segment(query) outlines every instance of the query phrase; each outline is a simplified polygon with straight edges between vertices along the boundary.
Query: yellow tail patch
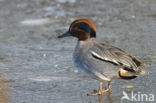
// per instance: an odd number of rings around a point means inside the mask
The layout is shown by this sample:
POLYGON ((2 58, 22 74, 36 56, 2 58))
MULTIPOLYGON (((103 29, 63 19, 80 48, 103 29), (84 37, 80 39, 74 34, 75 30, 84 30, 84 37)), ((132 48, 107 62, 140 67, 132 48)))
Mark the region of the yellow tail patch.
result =
POLYGON ((124 77, 131 77, 135 75, 133 74, 132 74, 129 72, 123 69, 120 69, 120 75, 124 77))

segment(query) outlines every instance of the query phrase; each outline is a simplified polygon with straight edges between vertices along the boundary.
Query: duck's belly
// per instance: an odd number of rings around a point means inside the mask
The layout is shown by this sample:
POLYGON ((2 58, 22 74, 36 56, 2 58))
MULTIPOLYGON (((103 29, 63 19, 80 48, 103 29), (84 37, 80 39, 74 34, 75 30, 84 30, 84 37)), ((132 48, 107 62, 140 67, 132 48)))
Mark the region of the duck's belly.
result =
POLYGON ((96 75, 87 69, 87 64, 86 66, 83 62, 82 64, 82 61, 76 58, 73 58, 73 60, 75 67, 77 67, 79 71, 85 73, 92 78, 97 79, 98 79, 96 75))

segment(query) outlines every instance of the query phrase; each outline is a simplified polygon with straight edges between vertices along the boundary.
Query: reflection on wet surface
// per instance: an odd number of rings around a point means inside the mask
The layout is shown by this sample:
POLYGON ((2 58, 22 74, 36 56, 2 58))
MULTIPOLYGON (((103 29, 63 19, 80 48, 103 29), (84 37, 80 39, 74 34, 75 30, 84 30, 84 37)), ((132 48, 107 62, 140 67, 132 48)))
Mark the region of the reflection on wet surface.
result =
POLYGON ((107 101, 108 103, 112 103, 112 101, 111 92, 106 92, 108 93, 104 94, 108 96, 105 98, 107 100, 104 100, 103 96, 101 95, 97 96, 98 98, 99 103, 104 103, 104 101, 108 100, 107 101))
MULTIPOLYGON (((156 28, 156 5, 156 0, 0 0, 0 45, 1 49, 0 52, 0 68, 1 76, 9 81, 14 81, 8 83, 7 88, 8 91, 7 96, 11 102, 9 103, 99 103, 100 100, 104 103, 120 103, 124 90, 126 92, 125 85, 130 85, 134 88, 130 90, 137 92, 156 95, 156 81, 155 77, 156 71, 156 28), (104 94, 101 98, 95 97, 89 97, 85 95, 93 90, 97 85, 98 81, 86 77, 86 75, 77 71, 72 62, 72 52, 76 44, 76 39, 68 38, 61 40, 57 39, 57 36, 67 30, 71 22, 78 18, 87 18, 93 21, 97 29, 97 41, 107 43, 119 47, 137 57, 148 65, 145 70, 149 71, 149 75, 139 77, 130 81, 120 80, 112 82, 111 95, 104 94)), ((1 83, 5 90, 6 83, 1 83)), ((5 98, 1 98, 5 103, 6 97, 2 94, 5 98)), ((132 102, 124 100, 128 103, 132 102)))

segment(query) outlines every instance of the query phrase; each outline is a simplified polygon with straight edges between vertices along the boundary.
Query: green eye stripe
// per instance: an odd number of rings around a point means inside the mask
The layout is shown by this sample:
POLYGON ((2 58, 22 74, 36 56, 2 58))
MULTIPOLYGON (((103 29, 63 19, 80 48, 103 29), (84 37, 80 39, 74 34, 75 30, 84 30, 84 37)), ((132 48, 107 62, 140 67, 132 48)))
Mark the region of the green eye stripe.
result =
POLYGON ((91 29, 89 25, 85 23, 79 23, 77 24, 73 27, 80 29, 84 31, 90 36, 91 34, 92 29, 91 29))

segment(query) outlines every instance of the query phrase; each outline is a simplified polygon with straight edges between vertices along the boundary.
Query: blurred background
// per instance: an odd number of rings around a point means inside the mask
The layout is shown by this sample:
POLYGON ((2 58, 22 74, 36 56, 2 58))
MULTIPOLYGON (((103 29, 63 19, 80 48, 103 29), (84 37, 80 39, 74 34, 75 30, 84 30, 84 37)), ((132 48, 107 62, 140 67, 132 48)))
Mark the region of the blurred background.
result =
MULTIPOLYGON (((148 94, 153 94, 156 96, 156 44, 156 0, 0 0, 0 77, 0 103, 99 103, 99 99, 96 97, 87 97, 86 94, 98 88, 98 81, 91 79, 85 77, 85 74, 78 72, 74 66, 72 60, 72 53, 76 44, 76 38, 71 38, 57 39, 57 36, 65 32, 73 20, 80 18, 88 18, 95 24, 97 31, 97 41, 106 43, 117 46, 133 55, 134 55, 148 65, 143 69, 149 71, 149 75, 139 77, 133 80, 128 81, 122 80, 112 82, 111 96, 103 95, 103 103, 121 103, 122 91, 127 91, 128 94, 132 91, 148 94), (126 84, 133 87, 130 89, 125 88, 126 84)), ((131 101, 126 101, 125 99, 124 103, 131 103, 131 101)))

